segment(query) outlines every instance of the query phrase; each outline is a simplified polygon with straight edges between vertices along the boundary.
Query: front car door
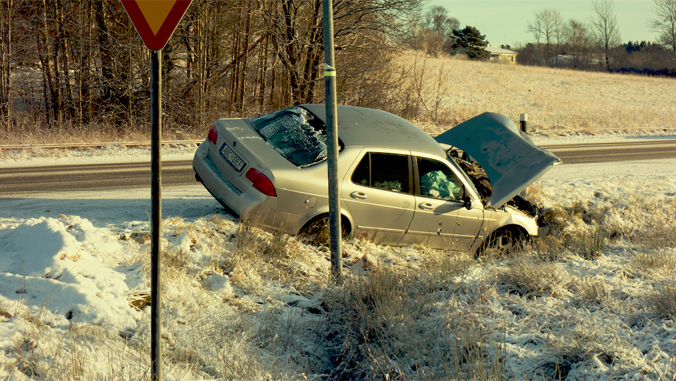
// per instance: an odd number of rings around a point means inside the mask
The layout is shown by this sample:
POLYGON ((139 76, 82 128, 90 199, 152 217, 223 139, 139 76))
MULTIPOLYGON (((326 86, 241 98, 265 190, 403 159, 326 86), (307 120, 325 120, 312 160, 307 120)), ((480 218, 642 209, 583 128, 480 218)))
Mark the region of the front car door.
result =
POLYGON ((415 199, 413 192, 412 167, 409 154, 365 150, 363 155, 350 170, 344 180, 341 189, 343 202, 351 215, 355 225, 354 229, 357 236, 363 236, 377 243, 395 245, 400 244, 413 216, 415 199))
POLYGON ((472 203, 473 207, 468 210, 464 205, 465 196, 475 197, 461 178, 446 162, 435 159, 418 156, 414 158, 414 173, 416 180, 414 188, 415 198, 415 212, 406 236, 406 242, 423 244, 435 248, 459 251, 467 251, 471 247, 480 231, 483 223, 483 209, 478 201, 472 203))

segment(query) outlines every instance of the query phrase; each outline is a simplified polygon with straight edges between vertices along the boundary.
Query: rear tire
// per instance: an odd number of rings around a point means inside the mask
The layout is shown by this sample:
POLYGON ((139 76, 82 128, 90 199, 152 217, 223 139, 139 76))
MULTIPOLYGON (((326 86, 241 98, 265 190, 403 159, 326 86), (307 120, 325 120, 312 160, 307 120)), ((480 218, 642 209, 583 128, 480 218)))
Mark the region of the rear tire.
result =
MULTIPOLYGON (((302 228, 298 235, 305 242, 317 246, 329 246, 330 242, 329 216, 325 215, 310 222, 302 228)), ((348 223, 345 218, 341 218, 341 228, 342 232, 341 235, 344 240, 348 237, 350 232, 348 223)))

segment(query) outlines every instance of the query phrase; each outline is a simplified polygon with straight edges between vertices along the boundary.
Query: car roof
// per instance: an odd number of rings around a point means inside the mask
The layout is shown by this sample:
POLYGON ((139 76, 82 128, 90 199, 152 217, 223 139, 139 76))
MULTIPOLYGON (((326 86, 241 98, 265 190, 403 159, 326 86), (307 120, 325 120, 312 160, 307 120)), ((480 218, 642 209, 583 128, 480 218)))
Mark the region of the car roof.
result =
MULTIPOLYGON (((445 151, 430 135, 415 125, 396 115, 380 110, 349 106, 338 106, 338 135, 344 146, 360 147, 364 146, 383 147, 432 153, 445 158, 445 151)), ((314 105, 300 105, 326 123, 326 109, 324 104, 316 104, 314 105)))

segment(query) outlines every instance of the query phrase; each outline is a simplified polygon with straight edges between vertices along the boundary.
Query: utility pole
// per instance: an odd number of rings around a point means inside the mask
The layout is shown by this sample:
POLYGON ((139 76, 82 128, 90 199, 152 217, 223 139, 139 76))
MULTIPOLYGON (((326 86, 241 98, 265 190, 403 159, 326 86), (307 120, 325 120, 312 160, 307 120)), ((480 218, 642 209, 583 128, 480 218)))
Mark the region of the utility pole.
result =
POLYGON ((333 17, 332 0, 323 0, 324 44, 325 63, 324 67, 327 138, 329 199, 329 217, 331 264, 331 270, 334 280, 340 283, 342 279, 342 249, 340 198, 340 185, 338 177, 338 153, 339 149, 338 138, 337 108, 336 93, 336 72, 334 58, 333 17))

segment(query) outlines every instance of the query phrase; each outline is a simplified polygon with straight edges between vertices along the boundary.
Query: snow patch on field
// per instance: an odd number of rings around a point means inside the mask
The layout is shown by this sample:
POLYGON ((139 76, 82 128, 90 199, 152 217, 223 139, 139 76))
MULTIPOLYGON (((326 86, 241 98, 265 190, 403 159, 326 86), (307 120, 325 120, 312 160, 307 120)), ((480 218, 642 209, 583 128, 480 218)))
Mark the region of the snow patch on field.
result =
POLYGON ((79 217, 63 217, 58 219, 50 218, 28 219, 18 226, 10 230, 3 230, 0 239, 0 249, 3 253, 3 260, 0 264, 0 303, 7 306, 20 301, 30 307, 33 314, 47 313, 45 317, 54 327, 69 327, 70 321, 96 324, 107 324, 122 329, 134 327, 141 316, 129 306, 126 294, 130 289, 125 271, 119 264, 130 251, 106 229, 95 228, 90 222, 79 217))

